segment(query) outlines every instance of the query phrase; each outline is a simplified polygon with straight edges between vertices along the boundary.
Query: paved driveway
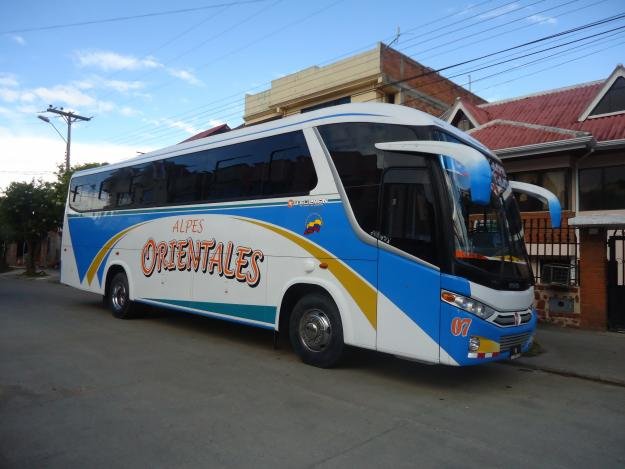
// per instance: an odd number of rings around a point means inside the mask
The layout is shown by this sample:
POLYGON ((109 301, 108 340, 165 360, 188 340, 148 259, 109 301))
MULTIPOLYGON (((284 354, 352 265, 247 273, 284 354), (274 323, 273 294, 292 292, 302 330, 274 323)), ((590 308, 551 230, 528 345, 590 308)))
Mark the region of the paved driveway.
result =
POLYGON ((40 468, 45 467, 390 467, 616 467, 625 465, 625 388, 501 365, 459 369, 427 366, 365 351, 350 351, 342 367, 331 371, 302 365, 289 349, 272 350, 272 333, 204 318, 151 310, 144 319, 117 321, 101 305, 100 298, 45 280, 28 280, 4 277, 0 279, 0 467, 40 468))

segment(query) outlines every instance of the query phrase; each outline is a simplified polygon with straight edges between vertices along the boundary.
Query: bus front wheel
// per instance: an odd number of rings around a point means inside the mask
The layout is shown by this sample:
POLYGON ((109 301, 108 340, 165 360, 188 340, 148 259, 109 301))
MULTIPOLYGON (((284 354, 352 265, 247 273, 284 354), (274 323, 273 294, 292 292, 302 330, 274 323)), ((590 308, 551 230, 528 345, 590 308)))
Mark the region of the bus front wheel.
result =
POLYGON ((122 319, 128 319, 133 317, 133 304, 129 298, 129 289, 127 277, 125 273, 119 271, 112 279, 108 289, 107 302, 114 317, 122 319))
POLYGON ((327 368, 334 366, 339 360, 342 354, 344 346, 342 325, 338 309, 332 300, 328 296, 317 293, 313 293, 303 296, 296 304, 289 320, 289 334, 291 343, 295 351, 304 363, 318 367, 327 368))

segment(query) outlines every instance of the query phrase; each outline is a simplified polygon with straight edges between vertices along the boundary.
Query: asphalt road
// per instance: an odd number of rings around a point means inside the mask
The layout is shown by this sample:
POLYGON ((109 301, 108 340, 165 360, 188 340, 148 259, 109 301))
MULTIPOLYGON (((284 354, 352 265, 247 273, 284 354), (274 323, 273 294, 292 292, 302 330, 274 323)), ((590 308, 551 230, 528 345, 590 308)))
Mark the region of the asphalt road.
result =
POLYGON ((317 369, 300 363, 287 346, 274 351, 271 332, 162 310, 148 310, 144 318, 128 321, 116 320, 101 305, 100 298, 48 281, 1 277, 0 282, 0 468, 143 467, 548 467, 623 467, 625 463, 625 388, 497 364, 462 369, 426 366, 367 351, 351 350, 341 368, 330 370, 317 369))

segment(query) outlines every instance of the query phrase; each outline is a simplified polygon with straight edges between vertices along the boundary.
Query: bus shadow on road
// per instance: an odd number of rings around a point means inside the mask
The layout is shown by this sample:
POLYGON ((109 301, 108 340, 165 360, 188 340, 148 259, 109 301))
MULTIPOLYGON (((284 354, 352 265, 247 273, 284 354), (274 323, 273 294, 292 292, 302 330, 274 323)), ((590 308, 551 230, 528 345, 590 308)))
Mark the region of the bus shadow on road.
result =
MULTIPOLYGON (((510 389, 525 373, 510 373, 516 367, 503 367, 497 364, 490 364, 468 367, 455 367, 439 365, 430 365, 404 359, 387 354, 348 346, 340 365, 327 373, 345 373, 349 375, 365 375, 386 381, 419 386, 425 385, 440 389, 462 386, 466 391, 474 388, 484 390, 485 382, 498 389, 510 389)), ((259 360, 280 360, 285 366, 289 363, 295 366, 307 366, 299 363, 289 343, 288 337, 283 334, 279 338, 277 350, 273 346, 273 331, 252 327, 238 323, 145 305, 141 305, 139 319, 157 323, 200 338, 205 337, 212 344, 235 344, 248 352, 256 355, 259 360)), ((532 372, 517 367, 517 371, 532 372)))

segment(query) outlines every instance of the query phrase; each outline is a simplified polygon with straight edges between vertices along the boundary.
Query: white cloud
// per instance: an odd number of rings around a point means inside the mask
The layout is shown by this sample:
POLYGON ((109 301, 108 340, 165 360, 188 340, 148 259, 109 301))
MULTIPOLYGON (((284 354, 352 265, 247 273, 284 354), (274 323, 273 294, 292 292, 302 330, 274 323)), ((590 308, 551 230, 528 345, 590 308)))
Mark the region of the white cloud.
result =
POLYGON ((187 70, 179 69, 168 69, 169 74, 186 82, 193 85, 198 86, 203 84, 201 80, 200 80, 191 72, 187 70))
MULTIPOLYGON (((64 163, 65 144, 59 137, 42 137, 38 135, 19 135, 5 128, 0 128, 0 146, 3 150, 0 159, 0 166, 2 170, 0 174, 0 188, 5 189, 12 181, 28 181, 40 177, 47 180, 55 180, 54 174, 58 164, 64 163)), ((90 162, 104 162, 113 163, 138 156, 135 147, 120 145, 115 145, 104 142, 92 142, 86 143, 73 141, 71 151, 72 165, 90 162)), ((146 152, 154 149, 150 147, 141 147, 140 150, 146 152)))
POLYGON ((144 122, 158 127, 162 126, 166 126, 170 128, 180 129, 189 134, 193 135, 205 129, 200 129, 196 128, 193 124, 180 120, 176 120, 165 118, 161 118, 159 119, 143 119, 144 122))
POLYGON ((31 89, 7 88, 0 88, 0 100, 9 103, 14 103, 22 105, 16 109, 19 112, 31 112, 36 108, 36 112, 40 111, 50 104, 65 107, 71 109, 79 109, 81 113, 88 112, 107 113, 112 111, 116 108, 115 104, 109 101, 102 101, 91 95, 86 93, 85 91, 95 86, 92 82, 85 81, 81 82, 74 82, 68 85, 57 85, 50 87, 39 87, 31 89), (22 106, 25 104, 30 104, 33 106, 22 106))
POLYGON ((94 82, 89 80, 83 80, 79 81, 73 81, 72 84, 74 86, 81 90, 87 90, 95 88, 96 86, 94 82))
POLYGON ((172 128, 176 128, 184 131, 190 134, 195 134, 200 132, 202 130, 193 126, 192 124, 179 120, 164 119, 164 124, 172 128))
POLYGON ((22 36, 14 34, 7 35, 11 40, 17 44, 22 46, 26 45, 26 41, 25 40, 22 36))
POLYGON ((16 111, 25 114, 33 115, 41 113, 44 109, 44 108, 40 106, 26 105, 21 105, 16 108, 16 111))
POLYGON ((2 100, 6 102, 13 102, 17 101, 20 97, 21 93, 20 92, 13 89, 4 88, 0 88, 0 100, 2 100))
POLYGON ((32 101, 35 97, 39 98, 48 103, 60 103, 72 107, 93 107, 96 105, 96 101, 93 97, 82 92, 78 88, 66 85, 57 85, 51 88, 45 87, 39 87, 31 90, 30 93, 27 92, 22 95, 21 99, 25 101, 32 101), (35 96, 27 100, 23 97, 31 94, 35 96))
POLYGON ((0 86, 5 87, 18 87, 19 83, 16 76, 13 74, 0 72, 0 86))
POLYGON ((136 116, 136 115, 140 114, 140 111, 128 106, 124 106, 126 107, 122 107, 119 111, 121 115, 128 117, 136 116))
POLYGON ((555 24, 557 23, 557 19, 553 17, 544 15, 536 14, 526 18, 531 22, 541 24, 555 24))
POLYGON ((131 55, 124 55, 109 51, 76 51, 74 54, 80 66, 85 67, 94 67, 106 71, 129 70, 152 69, 164 66, 154 58, 150 56, 142 58, 138 58, 131 55))
POLYGON ((505 14, 516 10, 520 7, 519 3, 515 2, 486 12, 480 15, 479 18, 486 19, 500 16, 505 14))
POLYGON ((111 88, 119 92, 128 92, 128 91, 141 89, 144 87, 144 83, 139 81, 130 81, 112 80, 108 80, 104 82, 104 86, 111 88))

